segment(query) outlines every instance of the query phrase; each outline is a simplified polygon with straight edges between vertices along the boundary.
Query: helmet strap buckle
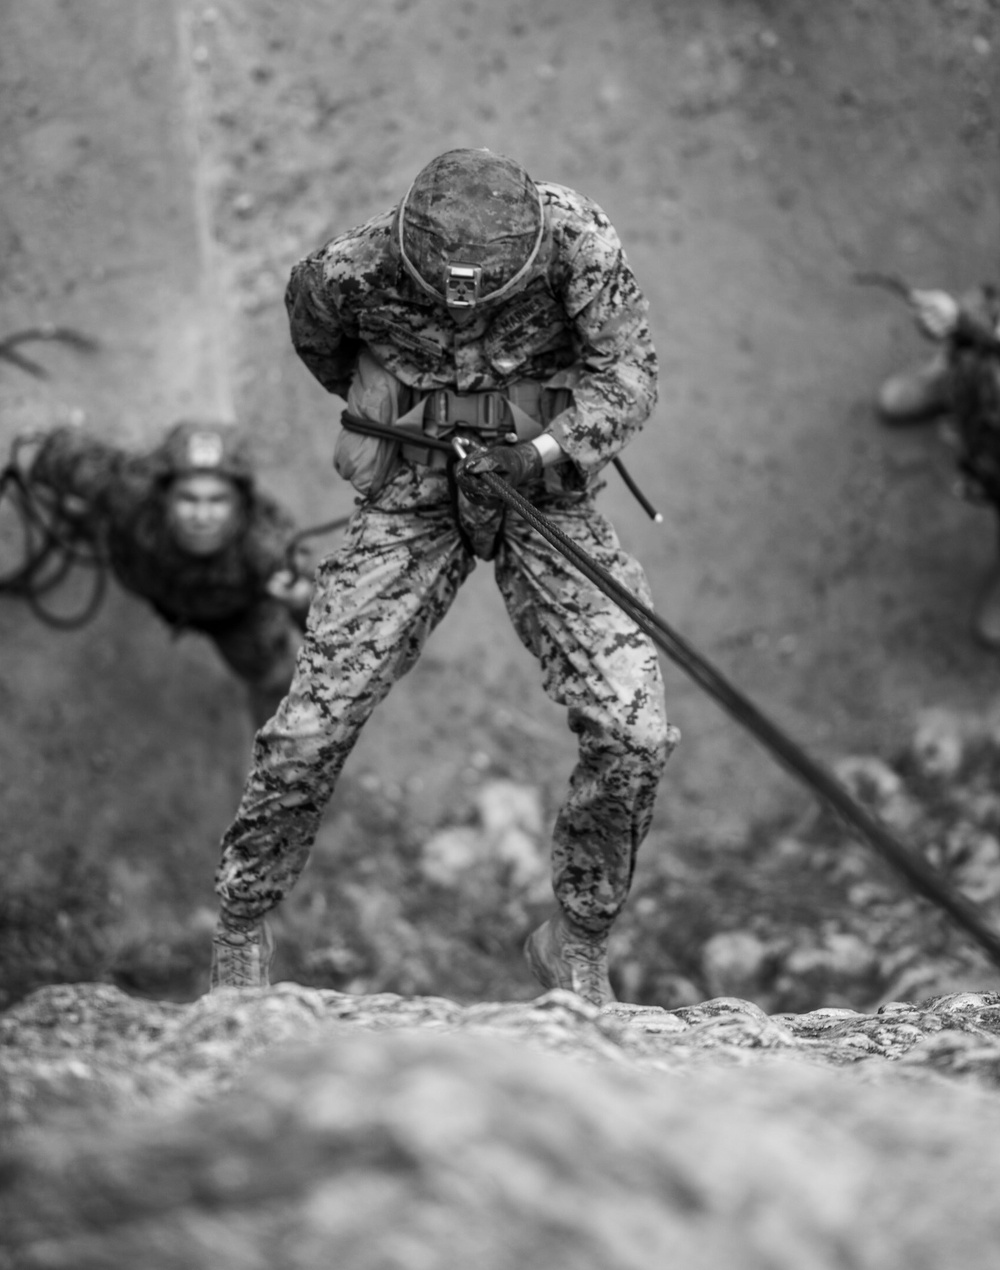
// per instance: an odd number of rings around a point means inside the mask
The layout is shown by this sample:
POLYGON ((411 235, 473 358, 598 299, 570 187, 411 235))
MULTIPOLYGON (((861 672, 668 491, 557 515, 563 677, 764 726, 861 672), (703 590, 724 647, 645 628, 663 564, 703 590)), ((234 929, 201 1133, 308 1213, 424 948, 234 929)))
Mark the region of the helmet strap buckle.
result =
POLYGON ((445 283, 445 300, 448 307, 460 309, 472 308, 478 300, 482 271, 480 266, 456 263, 448 266, 445 283))

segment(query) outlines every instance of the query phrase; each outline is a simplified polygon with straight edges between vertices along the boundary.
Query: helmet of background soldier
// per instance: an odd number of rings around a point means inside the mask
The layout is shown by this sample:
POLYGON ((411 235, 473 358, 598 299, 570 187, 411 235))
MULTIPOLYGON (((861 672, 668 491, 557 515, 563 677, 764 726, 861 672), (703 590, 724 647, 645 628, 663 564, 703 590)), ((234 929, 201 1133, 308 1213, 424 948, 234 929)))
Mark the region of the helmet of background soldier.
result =
POLYGON ((182 420, 171 427, 153 454, 165 481, 186 475, 210 474, 230 479, 248 491, 254 482, 247 437, 236 425, 211 421, 193 420, 182 420))
POLYGON ((519 291, 535 273, 545 232, 545 220, 540 193, 524 169, 513 160, 484 149, 456 149, 436 157, 417 175, 398 208, 394 226, 395 242, 406 270, 423 290, 456 311, 494 302, 519 291))

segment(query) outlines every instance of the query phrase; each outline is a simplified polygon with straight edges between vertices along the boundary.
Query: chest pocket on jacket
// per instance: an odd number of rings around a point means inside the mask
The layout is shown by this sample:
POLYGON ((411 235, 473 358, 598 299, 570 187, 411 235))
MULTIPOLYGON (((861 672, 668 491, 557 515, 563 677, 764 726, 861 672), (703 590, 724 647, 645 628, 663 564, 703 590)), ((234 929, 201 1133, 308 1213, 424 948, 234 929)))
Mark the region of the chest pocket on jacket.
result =
POLYGON ((360 337, 367 343, 374 345, 386 344, 422 359, 431 358, 440 358, 442 350, 442 343, 430 334, 422 335, 416 332, 402 322, 394 322, 382 316, 362 314, 359 319, 360 337))
POLYGON ((562 307, 546 290, 528 294, 503 309, 494 319, 484 341, 484 350, 489 361, 499 369, 512 369, 533 355, 570 338, 570 323, 562 307))

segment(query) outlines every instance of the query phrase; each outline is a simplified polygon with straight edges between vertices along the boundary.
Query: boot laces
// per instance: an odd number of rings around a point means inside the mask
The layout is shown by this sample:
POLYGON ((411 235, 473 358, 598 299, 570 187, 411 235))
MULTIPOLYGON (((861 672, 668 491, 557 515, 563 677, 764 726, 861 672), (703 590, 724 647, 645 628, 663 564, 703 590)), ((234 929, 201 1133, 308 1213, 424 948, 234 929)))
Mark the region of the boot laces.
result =
POLYGON ((570 936, 564 937, 563 955, 571 973, 574 989, 585 995, 591 992, 603 992, 606 973, 606 949, 605 942, 581 937, 570 936))
POLYGON ((215 958, 213 981, 222 986, 259 986, 262 980, 264 967, 266 938, 262 925, 256 925, 241 929, 223 924, 214 936, 215 958))

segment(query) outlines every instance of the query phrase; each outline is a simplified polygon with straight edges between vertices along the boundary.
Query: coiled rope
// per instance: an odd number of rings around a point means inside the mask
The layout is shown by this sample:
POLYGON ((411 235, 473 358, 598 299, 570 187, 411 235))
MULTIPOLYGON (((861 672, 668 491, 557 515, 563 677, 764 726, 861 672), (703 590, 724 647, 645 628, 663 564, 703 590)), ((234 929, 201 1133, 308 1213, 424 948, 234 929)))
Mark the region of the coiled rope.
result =
MULTIPOLYGON (((43 494, 22 469, 20 455, 22 447, 40 438, 22 435, 13 441, 7 464, 0 471, 0 508, 6 499, 12 504, 19 526, 23 549, 22 560, 14 570, 0 575, 0 594, 24 599, 41 622, 60 629, 75 629, 89 622, 97 612, 106 592, 107 566, 102 551, 89 540, 80 517, 73 516, 55 494, 43 494), (81 611, 64 616, 44 607, 40 598, 64 581, 76 566, 94 570, 92 590, 81 611)), ((17 331, 0 340, 0 359, 38 379, 48 379, 47 369, 20 351, 22 344, 45 341, 63 344, 82 354, 94 354, 100 346, 95 339, 71 328, 47 324, 17 331)))
POLYGON ((78 629, 94 618, 106 593, 108 564, 101 547, 92 540, 81 518, 74 516, 55 495, 32 483, 21 467, 20 449, 35 439, 23 435, 13 442, 9 461, 0 472, 0 508, 9 500, 18 522, 22 544, 22 559, 14 569, 0 575, 0 595, 23 599, 37 618, 50 627, 65 630, 78 629), (89 595, 77 613, 59 614, 43 604, 42 599, 69 577, 75 569, 91 570, 93 577, 89 595))

